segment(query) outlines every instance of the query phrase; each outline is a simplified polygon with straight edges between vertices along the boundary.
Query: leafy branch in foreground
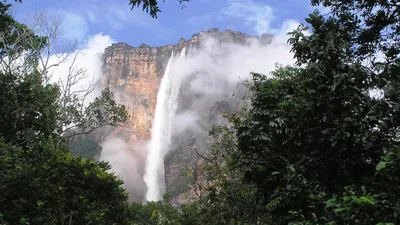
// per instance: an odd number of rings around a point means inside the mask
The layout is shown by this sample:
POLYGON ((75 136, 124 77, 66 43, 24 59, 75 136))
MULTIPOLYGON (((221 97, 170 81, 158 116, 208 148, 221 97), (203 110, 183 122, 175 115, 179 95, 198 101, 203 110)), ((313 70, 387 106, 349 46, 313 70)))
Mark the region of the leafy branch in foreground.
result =
MULTIPOLYGON (((131 10, 136 7, 138 7, 136 8, 142 7, 142 11, 146 11, 145 12, 150 14, 151 17, 156 18, 158 13, 162 12, 159 7, 158 1, 156 0, 129 0, 129 5, 131 5, 131 10)), ((191 0, 177 0, 181 5, 182 3, 183 2, 188 2, 191 0)), ((184 6, 186 5, 182 5, 182 8, 186 7, 184 6)), ((165 0, 162 1, 165 2, 165 0)))
POLYGON ((113 91, 112 93, 108 87, 101 91, 101 96, 96 97, 94 101, 90 103, 88 107, 86 107, 84 111, 78 111, 74 106, 70 109, 75 113, 80 115, 72 117, 79 119, 73 122, 75 125, 69 127, 63 131, 64 137, 69 138, 74 136, 83 134, 87 134, 97 129, 106 125, 117 126, 127 120, 128 116, 126 108, 124 105, 119 105, 115 102, 113 91), (78 128, 78 132, 73 129, 78 128))

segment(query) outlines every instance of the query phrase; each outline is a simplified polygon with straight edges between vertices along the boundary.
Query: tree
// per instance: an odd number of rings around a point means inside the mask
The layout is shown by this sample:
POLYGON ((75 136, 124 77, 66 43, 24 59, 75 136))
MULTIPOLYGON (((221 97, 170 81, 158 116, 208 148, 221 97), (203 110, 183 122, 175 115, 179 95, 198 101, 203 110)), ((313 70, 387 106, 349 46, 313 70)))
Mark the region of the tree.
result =
POLYGON ((33 29, 44 36, 39 37, 28 27, 15 21, 8 13, 10 6, 2 3, 2 39, 0 39, 0 74, 2 78, 0 82, 1 89, 0 102, 3 126, 0 130, 0 135, 7 141, 23 142, 36 140, 36 137, 40 138, 50 135, 58 135, 68 139, 81 134, 86 134, 100 127, 107 125, 115 126, 127 120, 127 113, 124 105, 119 105, 115 102, 113 93, 107 89, 103 90, 100 95, 91 103, 84 102, 88 95, 92 93, 97 86, 97 82, 93 82, 85 89, 78 89, 76 86, 89 76, 83 68, 76 68, 75 61, 80 52, 75 49, 76 45, 67 43, 64 47, 59 45, 64 43, 60 27, 61 21, 56 17, 49 16, 44 13, 37 13, 32 16, 30 22, 33 29), (56 85, 51 82, 51 68, 67 62, 71 57, 73 58, 66 77, 60 80, 56 85), (56 55, 56 60, 51 62, 50 57, 56 55), (61 49, 66 51, 60 54, 61 49))
MULTIPOLYGON (((126 120, 126 111, 124 107, 116 104, 112 93, 107 89, 93 102, 81 110, 81 100, 72 91, 64 95, 65 90, 58 85, 48 82, 48 72, 43 54, 43 49, 50 47, 51 36, 44 37, 37 35, 25 25, 17 22, 9 13, 10 5, 0 3, 0 116, 0 179, 0 224, 129 224, 127 220, 128 206, 127 195, 122 187, 122 181, 116 178, 115 174, 108 173, 110 166, 106 163, 93 161, 71 156, 64 134, 64 128, 72 125, 78 125, 85 132, 89 132, 101 125, 108 124, 116 125, 126 120), (64 110, 69 110, 70 115, 66 117, 64 110)), ((67 79, 75 80, 74 72, 67 79)))
MULTIPOLYGON (((138 8, 141 6, 143 11, 146 11, 146 13, 149 13, 151 17, 156 18, 158 13, 162 12, 159 7, 158 2, 157 0, 129 0, 129 5, 131 5, 131 10, 136 7, 138 8)), ((182 2, 187 2, 190 0, 178 0, 179 3, 182 4, 182 2)), ((181 7, 185 7, 184 5, 181 7)), ((164 1, 166 0, 162 0, 164 1)))
POLYGON ((243 183, 243 172, 239 169, 231 167, 234 159, 232 156, 237 150, 235 130, 226 125, 214 125, 210 132, 210 136, 212 143, 208 151, 204 155, 196 152, 203 160, 199 163, 199 167, 193 170, 194 178, 194 184, 191 185, 197 195, 197 199, 182 206, 181 215, 182 224, 254 224, 269 224, 270 219, 266 212, 264 204, 263 206, 262 196, 258 194, 256 186, 252 184, 243 183))
POLYGON ((125 210, 127 206, 127 195, 122 187, 122 181, 118 179, 114 175, 107 172, 111 167, 106 163, 71 157, 69 150, 65 145, 61 146, 50 139, 26 150, 15 147, 0 141, 0 171, 1 176, 0 183, 0 190, 2 194, 0 198, 0 212, 3 216, 0 220, 3 224, 84 224, 90 223, 103 224, 126 224, 126 217, 125 210))
POLYGON ((29 29, 24 25, 17 22, 8 14, 11 5, 0 3, 0 22, 1 26, 0 51, 0 109, 1 119, 0 137, 7 141, 16 142, 22 144, 29 140, 35 139, 34 134, 38 137, 51 135, 56 124, 56 115, 57 107, 55 104, 58 94, 58 88, 53 85, 42 85, 41 75, 35 68, 40 50, 46 42, 46 38, 37 36, 29 29), (30 37, 21 41, 25 36, 30 37))
MULTIPOLYGON (((392 1, 353 1, 337 1, 324 1, 324 5, 331 8, 331 14, 327 18, 314 11, 306 20, 312 30, 311 35, 305 35, 303 31, 309 28, 302 26, 292 33, 290 43, 299 67, 280 67, 272 73, 273 77, 269 78, 261 74, 253 73, 249 85, 251 105, 241 114, 231 118, 238 141, 238 149, 232 153, 232 168, 238 168, 244 172, 244 180, 257 186, 259 191, 264 197, 267 209, 276 224, 286 224, 294 221, 300 224, 361 224, 398 223, 398 196, 400 184, 394 174, 397 170, 399 118, 398 77, 400 66, 399 28, 400 26, 399 5, 392 1), (384 92, 384 97, 376 98, 370 96, 370 91, 377 88, 384 92), (386 158, 392 158, 388 171, 381 170, 381 165, 387 165, 386 158), (383 58, 377 57, 376 53, 383 53, 383 58)), ((312 1, 316 4, 320 1, 312 1)))
POLYGON ((129 211, 130 213, 128 217, 130 221, 134 224, 141 225, 161 224, 170 225, 176 225, 180 224, 181 216, 179 211, 168 203, 159 201, 160 202, 149 202, 143 205, 134 203, 129 206, 129 211))

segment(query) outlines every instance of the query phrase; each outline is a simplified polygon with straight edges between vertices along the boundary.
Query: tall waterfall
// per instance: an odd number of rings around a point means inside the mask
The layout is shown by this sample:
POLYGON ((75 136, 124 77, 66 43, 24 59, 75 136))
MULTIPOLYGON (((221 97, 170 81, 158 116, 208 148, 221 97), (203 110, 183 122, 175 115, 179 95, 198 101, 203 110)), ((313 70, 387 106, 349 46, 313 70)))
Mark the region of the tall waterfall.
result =
MULTIPOLYGON (((175 58, 173 53, 172 53, 165 71, 157 96, 157 100, 155 112, 155 116, 153 121, 151 133, 151 140, 149 145, 145 171, 144 180, 147 186, 146 201, 157 201, 162 199, 162 196, 165 191, 165 183, 164 158, 170 148, 172 131, 172 122, 176 112, 178 105, 179 92, 181 81, 181 77, 173 75, 175 58)), ((178 60, 184 59, 185 55, 185 48, 183 48, 179 56, 178 60)))

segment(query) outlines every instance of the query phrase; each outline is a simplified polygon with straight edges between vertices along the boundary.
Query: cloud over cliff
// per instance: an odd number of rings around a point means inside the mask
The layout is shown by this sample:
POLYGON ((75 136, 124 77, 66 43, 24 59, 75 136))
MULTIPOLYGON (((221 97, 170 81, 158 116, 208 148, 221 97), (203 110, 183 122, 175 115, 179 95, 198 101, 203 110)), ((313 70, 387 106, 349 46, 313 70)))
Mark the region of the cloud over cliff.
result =
MULTIPOLYGON (((289 52, 290 48, 286 43, 284 35, 278 35, 271 39, 269 44, 265 44, 264 40, 254 37, 247 36, 237 32, 211 30, 207 32, 203 32, 184 43, 184 48, 177 47, 172 59, 170 60, 163 78, 167 78, 170 87, 166 87, 163 79, 159 92, 157 101, 166 101, 157 105, 153 126, 151 144, 148 149, 148 155, 145 173, 145 181, 150 188, 146 195, 151 200, 160 200, 160 192, 165 191, 164 178, 169 179, 168 183, 178 182, 180 175, 175 174, 175 169, 168 170, 168 168, 179 168, 183 170, 188 169, 184 165, 193 159, 193 148, 203 153, 207 150, 205 140, 212 124, 219 121, 215 119, 217 111, 213 110, 213 106, 229 108, 234 111, 239 109, 243 103, 231 95, 235 92, 246 91, 241 82, 249 77, 249 72, 255 72, 267 75, 276 68, 277 63, 285 65, 294 63, 293 55, 289 52), (168 154, 174 158, 173 162, 163 160, 168 154), (179 85, 179 92, 178 97, 173 93, 179 85), (195 43, 203 38, 198 47, 195 43), (163 120, 174 121, 168 124, 163 120), (176 162, 177 158, 184 161, 176 162), (170 107, 176 105, 179 107, 170 107)), ((197 163, 193 162, 187 165, 192 166, 197 163)))
MULTIPOLYGON (((250 72, 256 72, 268 75, 274 69, 277 63, 286 65, 294 62, 293 57, 287 44, 285 34, 295 24, 290 22, 284 24, 270 44, 266 45, 261 43, 258 38, 250 38, 246 44, 241 44, 229 42, 222 42, 213 38, 205 38, 200 48, 192 49, 188 45, 186 57, 179 59, 171 60, 170 71, 171 77, 181 85, 179 97, 176 103, 179 107, 172 117, 164 118, 173 121, 171 136, 166 138, 177 140, 171 143, 170 149, 177 149, 189 133, 197 137, 194 144, 200 146, 204 149, 204 139, 211 124, 219 120, 210 120, 210 111, 216 102, 223 101, 229 101, 232 109, 237 111, 242 103, 232 96, 233 92, 243 91, 242 81, 248 78, 250 72)), ((112 167, 112 171, 125 181, 124 186, 129 194, 132 201, 143 202, 147 188, 143 178, 145 173, 146 161, 150 163, 155 160, 147 159, 147 152, 152 151, 145 139, 131 143, 117 136, 109 136, 101 143, 102 149, 100 160, 108 161, 112 167)), ((89 76, 76 85, 77 89, 85 88, 90 82, 99 80, 103 73, 101 56, 105 48, 115 42, 109 36, 98 34, 88 39, 85 43, 84 48, 71 54, 63 64, 52 69, 52 80, 57 82, 66 78, 70 69, 71 63, 75 62, 75 69, 85 69, 89 76)), ((125 98, 136 98, 125 93, 125 98)), ((95 92, 89 100, 93 99, 99 92, 95 92)), ((52 56, 50 60, 57 60, 57 56, 52 56)), ((164 173, 160 170, 160 174, 152 174, 156 176, 164 173)), ((168 152, 163 152, 162 158, 168 152)), ((175 52, 177 56, 181 52, 175 52)), ((162 159, 159 163, 164 163, 162 159)), ((159 146, 164 145, 160 142, 159 146)), ((163 164, 160 168, 164 168, 163 164)))

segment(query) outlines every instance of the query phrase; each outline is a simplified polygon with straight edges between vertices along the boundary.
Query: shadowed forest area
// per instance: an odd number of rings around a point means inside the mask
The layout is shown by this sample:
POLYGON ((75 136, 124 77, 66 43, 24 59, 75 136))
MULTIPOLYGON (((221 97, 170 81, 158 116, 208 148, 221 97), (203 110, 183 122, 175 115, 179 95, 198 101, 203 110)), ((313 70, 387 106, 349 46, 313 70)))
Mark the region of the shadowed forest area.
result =
MULTIPOLYGON (((11 4, 25 4, 17 1, 0 1, 0 225, 67 224, 170 224, 174 225, 227 224, 307 225, 312 224, 340 225, 345 224, 400 225, 400 3, 396 0, 353 0, 310 0, 312 5, 323 5, 331 11, 323 16, 318 11, 310 12, 305 24, 290 32, 288 41, 296 61, 294 66, 278 66, 269 77, 254 71, 244 83, 248 90, 247 100, 251 103, 243 106, 241 111, 226 117, 230 122, 214 126, 210 133, 212 145, 202 157, 205 162, 195 173, 203 178, 190 184, 199 188, 198 199, 176 207, 169 203, 170 196, 166 194, 163 201, 144 204, 131 203, 120 179, 110 171, 109 163, 71 156, 70 144, 80 135, 89 133, 103 126, 118 126, 128 119, 127 107, 116 102, 113 92, 106 88, 88 104, 86 100, 93 88, 81 91, 74 89, 73 84, 83 76, 80 71, 71 70, 66 83, 50 83, 50 66, 45 59, 53 37, 16 21, 11 12, 11 4)), ((154 17, 160 13, 156 1, 130 0, 132 9, 139 7, 154 17)))

